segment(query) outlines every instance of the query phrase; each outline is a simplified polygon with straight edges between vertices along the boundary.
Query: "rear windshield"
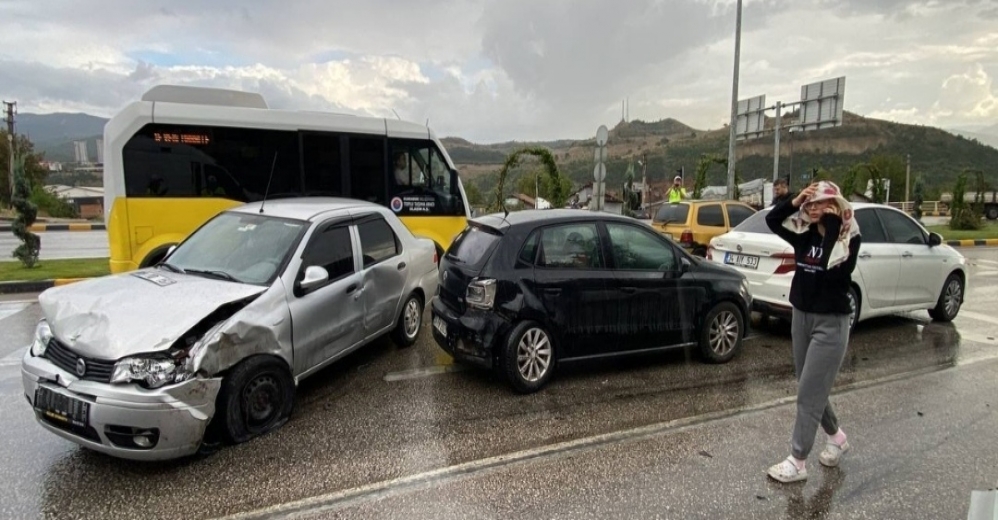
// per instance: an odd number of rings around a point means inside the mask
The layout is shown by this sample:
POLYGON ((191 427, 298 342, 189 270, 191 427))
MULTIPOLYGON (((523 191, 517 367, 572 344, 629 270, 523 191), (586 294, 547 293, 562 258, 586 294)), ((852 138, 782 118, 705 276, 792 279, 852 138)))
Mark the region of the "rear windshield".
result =
POLYGON ((689 204, 664 204, 658 211, 654 219, 654 222, 659 223, 684 223, 688 220, 689 208, 689 204))
POLYGON ((764 209, 755 213, 746 219, 740 224, 733 229, 733 231, 752 233, 773 234, 766 222, 766 215, 768 214, 769 210, 764 209))
POLYGON ((479 264, 487 258, 496 244, 502 237, 489 228, 477 226, 469 226, 457 237, 447 252, 446 256, 461 263, 474 266, 479 264))

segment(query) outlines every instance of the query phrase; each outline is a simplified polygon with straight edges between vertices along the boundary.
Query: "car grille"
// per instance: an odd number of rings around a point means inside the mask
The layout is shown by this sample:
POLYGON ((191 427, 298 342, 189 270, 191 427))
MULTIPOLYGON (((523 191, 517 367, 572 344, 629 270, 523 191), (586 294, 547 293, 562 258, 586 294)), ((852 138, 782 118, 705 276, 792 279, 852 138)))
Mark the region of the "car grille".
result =
POLYGON ((115 362, 111 361, 98 360, 77 355, 54 337, 49 342, 43 357, 47 358, 60 368, 72 374, 77 374, 77 366, 78 360, 82 358, 86 365, 86 371, 84 375, 81 379, 85 380, 105 383, 109 383, 114 369, 115 362))

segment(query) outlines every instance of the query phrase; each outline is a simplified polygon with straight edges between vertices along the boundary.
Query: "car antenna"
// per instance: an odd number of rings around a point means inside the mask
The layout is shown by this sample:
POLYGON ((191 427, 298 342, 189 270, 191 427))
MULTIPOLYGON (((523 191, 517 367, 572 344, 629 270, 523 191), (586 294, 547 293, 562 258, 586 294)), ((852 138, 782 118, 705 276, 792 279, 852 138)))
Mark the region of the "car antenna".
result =
POLYGON ((392 112, 396 115, 397 119, 401 121, 401 118, 395 110, 396 109, 392 108, 392 112))
POLYGON ((277 156, 277 152, 276 151, 273 159, 271 171, 268 180, 268 182, 259 212, 260 214, 264 214, 264 206, 268 196, 269 196, 269 191, 275 168, 277 156))

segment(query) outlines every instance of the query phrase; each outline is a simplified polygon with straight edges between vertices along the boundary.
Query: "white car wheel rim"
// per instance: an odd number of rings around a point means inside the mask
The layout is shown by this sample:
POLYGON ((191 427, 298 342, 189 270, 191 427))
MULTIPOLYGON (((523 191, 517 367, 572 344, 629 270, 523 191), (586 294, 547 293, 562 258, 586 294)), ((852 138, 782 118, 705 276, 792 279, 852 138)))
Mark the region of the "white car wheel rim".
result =
POLYGON ((709 337, 709 341, 712 351, 719 356, 725 356, 733 350, 737 341, 740 332, 737 318, 731 311, 722 311, 715 316, 710 325, 709 337))
POLYGON ((404 315, 404 329, 408 338, 414 338, 418 333, 420 325, 420 315, 418 301, 415 299, 410 299, 406 306, 406 309, 404 315))

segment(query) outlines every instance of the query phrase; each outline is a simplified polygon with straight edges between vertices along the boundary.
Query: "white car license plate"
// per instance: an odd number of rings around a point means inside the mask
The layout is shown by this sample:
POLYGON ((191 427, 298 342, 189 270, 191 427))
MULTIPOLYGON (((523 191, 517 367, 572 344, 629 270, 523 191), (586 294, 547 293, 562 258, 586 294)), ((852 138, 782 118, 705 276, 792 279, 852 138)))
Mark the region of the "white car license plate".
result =
POLYGON ((447 325, 443 320, 438 317, 434 316, 433 319, 433 326, 442 336, 447 337, 447 325))
POLYGON ((725 263, 727 264, 750 269, 758 269, 759 257, 750 255, 727 253, 725 259, 725 263))

